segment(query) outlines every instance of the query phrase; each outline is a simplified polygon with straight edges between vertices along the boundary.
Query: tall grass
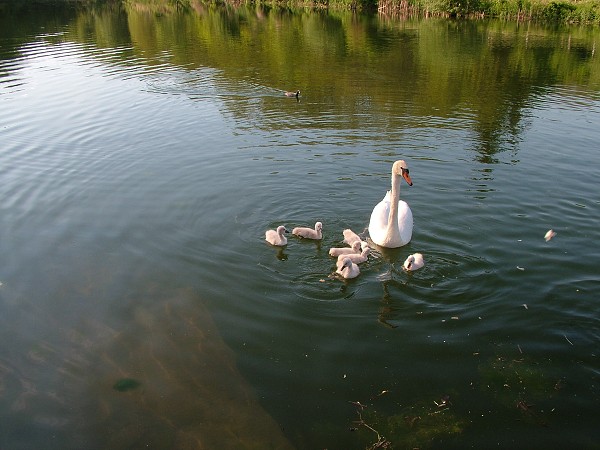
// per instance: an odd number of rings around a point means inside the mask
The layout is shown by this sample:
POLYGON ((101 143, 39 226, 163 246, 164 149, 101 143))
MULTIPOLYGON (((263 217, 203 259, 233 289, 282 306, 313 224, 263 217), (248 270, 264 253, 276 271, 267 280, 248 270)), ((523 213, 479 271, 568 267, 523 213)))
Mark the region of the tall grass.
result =
MULTIPOLYGON (((479 17, 503 18, 514 20, 533 20, 554 23, 571 23, 600 25, 600 0, 119 0, 125 3, 133 3, 151 5, 161 5, 179 9, 184 9, 195 3, 223 3, 235 5, 244 4, 260 4, 272 7, 351 9, 359 11, 379 11, 392 14, 474 18, 479 17)), ((120 1, 118 0, 90 0, 95 1, 120 1)), ((64 0, 68 1, 91 1, 89 0, 64 0)))
POLYGON ((379 0, 377 4, 380 10, 403 12, 409 11, 426 15, 434 15, 452 17, 491 17, 521 20, 535 20, 558 23, 572 23, 600 25, 600 0, 379 0))

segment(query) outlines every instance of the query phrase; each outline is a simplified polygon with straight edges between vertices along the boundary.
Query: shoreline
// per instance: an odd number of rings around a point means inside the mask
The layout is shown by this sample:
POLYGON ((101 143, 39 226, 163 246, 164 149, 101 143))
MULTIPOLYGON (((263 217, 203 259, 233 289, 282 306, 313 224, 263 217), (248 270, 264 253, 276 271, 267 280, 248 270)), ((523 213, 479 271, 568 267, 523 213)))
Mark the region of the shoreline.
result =
POLYGON ((193 9, 203 6, 253 6, 271 9, 323 10, 349 10, 369 14, 381 14, 399 17, 414 18, 440 18, 474 20, 487 19, 497 19, 524 22, 535 22, 558 25, 600 25, 600 0, 92 0, 91 0, 0 0, 0 11, 10 8, 30 8, 36 5, 68 4, 80 6, 88 6, 109 5, 113 6, 134 5, 155 9, 160 14, 193 9))

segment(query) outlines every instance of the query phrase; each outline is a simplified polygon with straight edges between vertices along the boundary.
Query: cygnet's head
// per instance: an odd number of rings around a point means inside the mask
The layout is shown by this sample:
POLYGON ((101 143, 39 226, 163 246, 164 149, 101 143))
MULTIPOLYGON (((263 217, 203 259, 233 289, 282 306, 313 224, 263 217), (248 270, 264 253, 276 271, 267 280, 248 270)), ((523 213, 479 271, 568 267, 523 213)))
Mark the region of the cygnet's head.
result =
POLYGON ((278 226, 277 231, 277 232, 279 235, 283 235, 284 233, 288 233, 288 230, 284 227, 286 226, 280 225, 282 226, 278 226))
POLYGON ((420 253, 414 253, 416 254, 409 255, 405 261, 403 265, 403 268, 408 271, 411 271, 416 270, 424 266, 424 259, 422 254, 420 253))
POLYGON ((342 261, 342 265, 340 266, 340 270, 341 270, 347 267, 349 268, 352 267, 352 261, 350 258, 346 257, 344 257, 342 261))
POLYGON ((315 226, 315 230, 318 231, 322 231, 323 226, 321 222, 316 222, 315 226))

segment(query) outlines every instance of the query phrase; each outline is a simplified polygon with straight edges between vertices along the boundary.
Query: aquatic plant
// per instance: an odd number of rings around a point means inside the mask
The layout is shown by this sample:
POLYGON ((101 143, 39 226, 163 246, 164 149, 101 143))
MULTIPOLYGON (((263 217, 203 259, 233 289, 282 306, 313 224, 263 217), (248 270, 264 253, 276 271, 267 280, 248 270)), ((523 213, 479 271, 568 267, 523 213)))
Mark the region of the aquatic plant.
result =
POLYGON ((397 412, 389 415, 376 410, 373 405, 365 405, 359 402, 351 402, 356 408, 357 419, 353 423, 353 430, 360 434, 361 438, 369 442, 367 449, 392 448, 426 448, 434 441, 451 437, 461 434, 466 427, 467 421, 454 413, 452 409, 452 404, 449 396, 445 395, 438 401, 421 401, 404 408, 397 412))
POLYGON ((542 410, 534 405, 542 403, 547 403, 563 388, 565 383, 564 379, 545 369, 542 363, 529 358, 515 358, 500 356, 496 356, 482 363, 479 367, 481 391, 493 398, 493 402, 510 410, 514 410, 520 417, 537 424, 546 425, 547 421, 542 410))

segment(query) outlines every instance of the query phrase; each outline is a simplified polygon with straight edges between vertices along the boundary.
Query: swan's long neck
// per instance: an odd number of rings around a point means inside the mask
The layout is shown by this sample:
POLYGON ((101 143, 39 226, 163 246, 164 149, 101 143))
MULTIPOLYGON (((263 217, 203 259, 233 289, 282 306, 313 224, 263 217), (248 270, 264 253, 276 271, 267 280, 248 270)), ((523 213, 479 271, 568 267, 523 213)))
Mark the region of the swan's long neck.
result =
POLYGON ((402 177, 396 174, 397 173, 392 173, 392 181, 391 179, 392 186, 390 196, 390 207, 388 220, 387 227, 387 232, 386 232, 388 239, 392 239, 399 238, 398 217, 398 205, 400 193, 400 189, 402 177))

